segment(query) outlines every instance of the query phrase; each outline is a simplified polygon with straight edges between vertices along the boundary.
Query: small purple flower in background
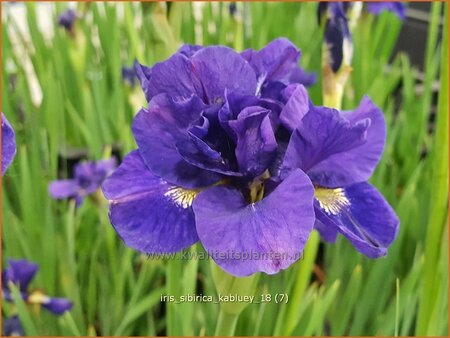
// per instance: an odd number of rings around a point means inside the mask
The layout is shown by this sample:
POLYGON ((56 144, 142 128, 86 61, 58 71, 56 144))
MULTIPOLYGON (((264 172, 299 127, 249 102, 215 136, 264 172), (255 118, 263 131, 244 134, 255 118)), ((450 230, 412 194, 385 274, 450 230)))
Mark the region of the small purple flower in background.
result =
POLYGON ((4 114, 2 112, 2 124, 1 128, 2 138, 2 175, 4 175, 6 170, 10 165, 14 158, 16 153, 16 147, 15 134, 13 129, 7 120, 4 114))
POLYGON ((75 10, 71 9, 68 9, 65 11, 59 16, 58 21, 58 25, 62 27, 67 31, 69 32, 73 32, 74 24, 77 18, 77 14, 75 10))
POLYGON ((17 315, 13 315, 3 321, 3 334, 6 336, 24 336, 25 334, 24 330, 23 329, 18 316, 17 315))
POLYGON ((127 83, 132 87, 136 85, 138 79, 134 67, 129 67, 123 66, 121 70, 122 78, 123 81, 127 83))
POLYGON ((13 302, 12 294, 10 288, 11 283, 18 287, 24 301, 30 304, 38 304, 46 309, 56 315, 61 315, 72 308, 72 302, 64 298, 55 298, 45 295, 41 290, 29 291, 28 288, 29 284, 35 275, 38 269, 37 265, 26 260, 8 260, 9 268, 2 270, 2 295, 5 300, 9 302, 13 302))
POLYGON ((97 191, 106 178, 116 167, 116 162, 115 157, 107 160, 101 160, 97 162, 88 161, 80 163, 75 166, 75 174, 73 179, 67 179, 52 181, 49 186, 49 192, 52 197, 56 199, 61 199, 74 198, 77 206, 80 206, 85 197, 97 191))
POLYGON ((395 236, 399 224, 395 214, 379 193, 366 182, 379 160, 384 147, 385 127, 382 112, 366 98, 355 112, 341 112, 328 108, 313 106, 301 81, 303 72, 298 65, 300 51, 287 39, 276 39, 259 51, 248 50, 240 54, 224 46, 184 46, 169 59, 150 68, 136 63, 136 70, 150 107, 144 108, 134 118, 132 129, 138 148, 127 155, 117 170, 105 180, 102 189, 110 204, 110 221, 126 245, 145 253, 168 253, 180 251, 199 241, 208 253, 222 269, 235 276, 246 276, 261 271, 271 275, 287 268, 299 258, 314 226, 322 233, 330 233, 332 238, 339 231, 349 238, 357 249, 371 257, 383 255, 395 236))
POLYGON ((373 14, 377 15, 384 11, 389 11, 393 13, 399 18, 402 20, 404 20, 406 16, 406 8, 405 3, 401 2, 389 2, 382 1, 378 2, 367 2, 367 11, 373 14))

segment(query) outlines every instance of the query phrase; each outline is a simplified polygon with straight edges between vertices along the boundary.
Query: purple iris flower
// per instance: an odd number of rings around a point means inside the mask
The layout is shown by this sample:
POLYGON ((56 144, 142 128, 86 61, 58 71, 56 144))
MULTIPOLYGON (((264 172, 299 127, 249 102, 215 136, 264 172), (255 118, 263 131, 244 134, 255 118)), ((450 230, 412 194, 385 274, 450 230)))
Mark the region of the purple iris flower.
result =
POLYGON ((249 50, 242 55, 224 46, 184 46, 171 58, 150 68, 137 64, 136 69, 150 106, 143 108, 134 119, 132 129, 138 148, 127 155, 121 165, 102 185, 103 191, 110 204, 110 221, 127 246, 146 253, 168 253, 180 251, 199 241, 214 260, 222 269, 236 276, 247 276, 259 271, 272 274, 284 269, 300 258, 305 244, 314 226, 343 232, 351 226, 365 232, 362 241, 376 241, 376 247, 385 250, 392 238, 391 229, 397 230, 395 214, 379 194, 365 182, 378 161, 384 146, 384 121, 380 111, 369 104, 348 115, 326 108, 315 108, 310 101, 305 87, 293 79, 298 72, 298 50, 286 39, 277 39, 258 52, 249 50), (343 164, 331 163, 328 171, 320 169, 329 163, 326 159, 346 151, 343 164), (360 219, 366 212, 377 216, 372 223, 360 219), (295 146, 303 136, 307 138, 303 149, 295 146), (337 201, 329 190, 345 198, 337 201), (341 204, 350 210, 346 214, 341 204), (323 211, 324 217, 314 215, 323 211), (345 170, 355 169, 346 175, 345 170), (378 237, 378 231, 386 231, 378 237), (348 224, 356 219, 359 223, 348 224))
POLYGON ((37 265, 26 260, 8 260, 9 268, 2 270, 2 295, 5 300, 12 303, 12 295, 8 285, 11 283, 18 287, 22 296, 23 300, 31 304, 38 304, 54 314, 60 315, 72 308, 72 302, 64 298, 55 298, 47 296, 41 290, 29 291, 28 288, 29 284, 35 275, 38 269, 37 265))
POLYGON ((14 315, 4 320, 3 325, 3 334, 6 336, 24 336, 25 334, 18 316, 14 315))
POLYGON ((2 124, 1 128, 2 138, 2 177, 5 172, 10 165, 14 158, 16 153, 16 149, 15 134, 13 129, 7 120, 4 114, 2 112, 2 124))
POLYGON ((364 97, 357 109, 353 111, 344 111, 323 107, 315 107, 311 102, 294 105, 293 113, 298 110, 304 113, 291 136, 281 167, 280 173, 281 179, 293 170, 301 169, 308 175, 315 187, 315 200, 314 205, 316 220, 316 228, 327 241, 334 241, 338 232, 347 237, 356 249, 370 258, 374 258, 385 255, 388 248, 397 236, 399 221, 394 211, 380 193, 371 185, 367 183, 383 153, 386 135, 386 127, 383 113, 368 97, 364 97))
POLYGON ((270 169, 277 158, 278 148, 276 133, 283 130, 282 110, 284 103, 263 95, 268 87, 287 88, 297 77, 299 51, 287 39, 277 39, 258 52, 247 50, 245 57, 229 48, 221 46, 202 47, 186 46, 166 61, 149 68, 137 64, 136 68, 150 108, 141 110, 134 119, 132 129, 139 148, 127 155, 119 168, 103 183, 103 191, 110 204, 110 219, 117 232, 128 246, 146 253, 162 253, 175 252, 188 247, 200 240, 211 257, 225 270, 237 276, 244 276, 260 271, 275 273, 299 259, 314 224, 313 201, 313 187, 307 176, 300 170, 295 170, 274 189, 264 189, 270 177, 270 169))
POLYGON ((97 162, 88 161, 80 163, 75 166, 75 177, 71 179, 56 180, 51 182, 49 186, 49 193, 53 198, 58 199, 75 198, 76 205, 80 206, 85 197, 97 191, 106 178, 116 167, 116 162, 115 157, 107 160, 101 160, 97 162))
POLYGON ((71 9, 68 9, 65 11, 59 16, 58 21, 58 25, 62 27, 67 31, 71 32, 73 29, 75 21, 77 18, 77 14, 75 10, 71 9))
POLYGON ((391 12, 395 14, 396 16, 402 20, 404 20, 406 16, 406 8, 405 3, 401 2, 387 2, 382 1, 378 2, 367 2, 367 11, 368 11, 373 14, 378 15, 382 12, 386 10, 391 12))

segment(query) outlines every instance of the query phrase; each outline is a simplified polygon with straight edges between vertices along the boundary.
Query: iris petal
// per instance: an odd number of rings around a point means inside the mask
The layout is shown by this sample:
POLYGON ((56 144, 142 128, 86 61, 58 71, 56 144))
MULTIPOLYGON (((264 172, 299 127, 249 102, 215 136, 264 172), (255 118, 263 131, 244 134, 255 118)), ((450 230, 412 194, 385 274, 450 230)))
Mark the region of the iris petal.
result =
POLYGON ((383 152, 386 133, 386 128, 383 113, 365 96, 357 110, 350 112, 339 112, 333 109, 322 107, 311 107, 309 112, 304 116, 299 126, 292 134, 284 159, 282 167, 282 175, 292 168, 300 168, 307 172, 314 184, 331 188, 344 186, 365 181, 371 176, 383 152))
POLYGON ((15 134, 13 129, 6 118, 2 112, 2 124, 1 128, 2 140, 2 159, 1 157, 2 165, 2 176, 5 172, 8 167, 9 167, 15 156, 16 152, 16 147, 15 134))
POLYGON ((176 252, 190 246, 196 242, 198 238, 195 228, 194 214, 191 207, 196 191, 183 189, 169 184, 162 179, 154 175, 146 166, 138 151, 134 151, 125 157, 121 165, 105 182, 102 188, 106 197, 110 202, 110 221, 119 235, 128 246, 145 253, 163 253, 176 252))
POLYGON ((385 199, 374 187, 367 183, 358 183, 343 189, 328 189, 328 196, 324 191, 321 197, 317 198, 315 204, 316 218, 332 231, 337 230, 350 240, 352 244, 358 251, 371 258, 375 258, 386 255, 387 249, 395 239, 399 228, 399 221, 394 211, 385 199))
POLYGON ((247 59, 256 72, 258 77, 258 81, 279 81, 283 82, 288 80, 294 68, 298 67, 298 62, 300 58, 301 54, 300 50, 286 38, 279 38, 272 41, 259 51, 248 50, 243 52, 243 57, 247 59))
POLYGON ((303 85, 293 84, 285 88, 282 92, 286 98, 286 103, 282 110, 280 114, 280 118, 281 124, 287 128, 291 132, 299 126, 301 121, 306 114, 309 110, 309 97, 305 87, 303 85))
POLYGON ((217 174, 201 169, 186 162, 179 153, 176 147, 177 142, 183 142, 188 140, 187 130, 201 118, 201 112, 205 106, 199 98, 194 96, 187 100, 176 102, 165 94, 162 94, 154 97, 151 101, 149 110, 142 109, 135 118, 132 125, 132 129, 137 143, 139 147, 139 151, 145 163, 153 173, 161 177, 168 182, 178 186, 182 186, 188 188, 195 188, 207 186, 221 179, 217 174))
POLYGON ((353 125, 356 125, 360 122, 370 118, 370 125, 367 129, 366 136, 366 141, 360 145, 347 150, 335 153, 314 166, 308 173, 315 183, 322 186, 333 187, 343 186, 366 181, 370 178, 380 159, 383 153, 386 139, 386 126, 384 116, 382 112, 368 97, 364 97, 359 106, 355 111, 350 111, 342 112, 342 116, 353 125))
POLYGON ((333 243, 336 241, 337 237, 338 231, 336 228, 329 226, 324 225, 322 222, 317 219, 316 219, 314 227, 319 233, 321 236, 326 242, 333 243))
POLYGON ((263 173, 275 159, 277 147, 277 144, 269 117, 269 111, 261 107, 248 107, 241 112, 236 120, 230 121, 229 125, 237 135, 237 143, 235 151, 240 173, 242 172, 251 177, 256 177, 263 173))
POLYGON ((29 284, 35 275, 39 267, 36 264, 28 262, 27 260, 8 260, 9 268, 4 270, 2 273, 2 284, 6 287, 8 286, 8 282, 11 282, 19 286, 21 292, 25 292, 29 284))
POLYGON ((146 95, 147 101, 149 101, 155 96, 162 93, 168 94, 168 95, 176 100, 184 100, 189 98, 194 94, 200 97, 205 96, 200 82, 193 72, 193 67, 190 59, 180 53, 176 53, 168 59, 160 63, 155 64, 150 70, 141 66, 137 68, 137 75, 141 81, 141 85, 146 95))
POLYGON ((233 170, 229 166, 222 157, 220 153, 210 148, 208 144, 190 132, 189 137, 191 138, 178 142, 176 146, 178 151, 185 161, 199 168, 200 168, 228 176, 242 176, 243 174, 233 170))
POLYGON ((307 176, 300 170, 294 170, 288 178, 275 188, 273 192, 259 202, 248 204, 237 190, 228 187, 220 186, 210 188, 200 193, 196 198, 193 205, 196 217, 196 226, 200 239, 206 250, 220 267, 231 274, 238 276, 246 276, 260 271, 272 274, 286 268, 299 259, 314 224, 313 199, 313 187, 307 176))
POLYGON ((43 307, 49 311, 56 315, 61 315, 72 308, 73 304, 72 302, 66 299, 62 298, 55 298, 49 297, 48 302, 42 304, 42 308, 43 307))
POLYGON ((65 180, 58 180, 54 181, 49 184, 49 193, 53 198, 58 199, 64 199, 77 196, 78 194, 79 187, 77 181, 73 179, 67 179, 65 180))
POLYGON ((256 74, 252 68, 240 55, 230 48, 222 46, 214 46, 204 48, 195 53, 191 59, 192 63, 193 71, 202 84, 205 95, 205 102, 212 104, 224 101, 225 91, 232 91, 237 92, 243 95, 251 95, 255 94, 256 88, 256 74))

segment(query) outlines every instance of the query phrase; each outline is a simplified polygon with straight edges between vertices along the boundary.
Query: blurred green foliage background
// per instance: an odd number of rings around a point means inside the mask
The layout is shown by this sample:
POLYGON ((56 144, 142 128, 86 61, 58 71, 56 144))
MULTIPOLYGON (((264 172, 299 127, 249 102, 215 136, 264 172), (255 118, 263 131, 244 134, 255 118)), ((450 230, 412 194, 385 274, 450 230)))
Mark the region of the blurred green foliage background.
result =
MULTIPOLYGON (((134 114, 146 103, 139 87, 123 83, 120 67, 131 66, 135 58, 148 66, 169 57, 182 43, 224 44, 237 49, 260 48, 275 37, 286 36, 302 50, 301 65, 308 71, 321 72, 322 28, 317 24, 316 3, 238 3, 237 12, 231 15, 228 3, 77 3, 78 18, 72 35, 56 25, 57 18, 68 6, 63 3, 45 4, 51 8, 50 34, 39 25, 38 3, 23 3, 26 19, 25 31, 11 15, 13 5, 2 2, 2 110, 16 130, 18 153, 2 182, 2 255, 4 268, 8 258, 26 258, 41 265, 33 286, 44 288, 48 294, 70 298, 74 303, 73 310, 58 318, 38 309, 4 303, 1 310, 5 319, 17 308, 27 335, 213 335, 218 313, 218 303, 167 303, 159 301, 161 294, 181 295, 191 293, 214 295, 215 291, 208 261, 151 260, 125 247, 109 223, 106 202, 100 194, 76 209, 73 202, 56 202, 47 193, 48 182, 57 178, 70 176, 72 164, 81 159, 99 159, 112 153, 122 156, 136 147, 130 127, 134 114)), ((256 294, 289 294, 288 304, 265 303, 249 305, 240 316, 236 333, 240 335, 448 335, 448 228, 447 224, 448 170, 448 4, 434 2, 432 6, 422 76, 412 67, 407 54, 392 54, 402 23, 391 12, 375 17, 364 12, 355 31, 353 70, 344 98, 344 109, 354 108, 366 93, 384 110, 388 126, 388 139, 385 153, 371 181, 387 198, 401 219, 400 234, 385 259, 371 260, 361 255, 342 237, 333 245, 320 243, 317 234, 311 237, 303 259, 278 275, 261 277, 256 294), (440 23, 442 10, 444 14, 444 28, 440 23)), ((309 91, 314 104, 321 105, 321 84, 320 79, 309 91)), ((203 249, 198 245, 191 248, 192 252, 203 249)))

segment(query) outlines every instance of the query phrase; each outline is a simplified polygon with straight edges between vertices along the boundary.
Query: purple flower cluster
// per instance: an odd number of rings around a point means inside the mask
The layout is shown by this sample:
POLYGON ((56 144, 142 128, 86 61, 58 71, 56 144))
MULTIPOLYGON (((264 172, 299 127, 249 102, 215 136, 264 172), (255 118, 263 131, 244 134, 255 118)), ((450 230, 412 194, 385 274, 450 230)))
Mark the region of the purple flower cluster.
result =
POLYGON ((73 179, 65 179, 52 181, 49 186, 49 192, 52 197, 56 199, 61 199, 74 198, 76 202, 76 207, 80 206, 86 196, 92 194, 98 190, 105 179, 116 167, 116 162, 115 158, 110 158, 112 159, 102 160, 95 162, 90 161, 78 163, 75 167, 75 174, 73 179))
MULTIPOLYGON (((38 304, 52 313, 56 315, 61 315, 72 308, 72 302, 64 298, 54 298, 46 295, 40 290, 29 291, 28 287, 35 275, 38 269, 38 265, 25 260, 9 260, 9 268, 2 270, 2 298, 9 302, 13 301, 12 294, 10 288, 10 283, 18 287, 23 300, 28 303, 33 304, 38 304)), ((11 330, 20 331, 20 322, 12 317, 9 323, 11 330)))
POLYGON ((103 184, 103 191, 110 204, 111 223, 126 245, 145 253, 165 253, 176 252, 188 247, 200 240, 206 251, 215 253, 212 258, 222 269, 236 276, 245 276, 260 271, 272 274, 286 268, 299 258, 314 226, 326 240, 333 241, 340 232, 362 253, 372 258, 384 255, 396 236, 399 222, 395 213, 379 192, 367 182, 382 155, 386 133, 383 113, 366 96, 355 111, 342 111, 313 105, 303 84, 310 84, 314 79, 298 66, 300 51, 288 40, 281 38, 273 41, 259 51, 249 50, 240 53, 223 46, 202 47, 185 45, 169 59, 150 68, 136 63, 136 70, 149 105, 138 113, 131 127, 139 148, 126 156, 122 164, 103 184), (232 259, 228 252, 240 253, 254 252, 265 259, 232 259))

